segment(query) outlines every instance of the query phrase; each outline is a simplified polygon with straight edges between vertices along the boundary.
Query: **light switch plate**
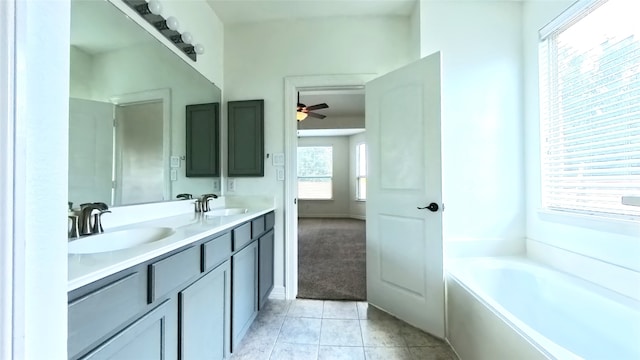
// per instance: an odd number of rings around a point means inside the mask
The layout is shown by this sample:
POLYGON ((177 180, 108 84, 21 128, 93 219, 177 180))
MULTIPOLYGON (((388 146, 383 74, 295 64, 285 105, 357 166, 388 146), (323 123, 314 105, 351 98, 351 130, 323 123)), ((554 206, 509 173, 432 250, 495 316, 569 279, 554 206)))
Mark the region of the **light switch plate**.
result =
POLYGON ((284 181, 285 179, 285 175, 284 168, 277 168, 276 171, 277 180, 280 181, 284 181))
POLYGON ((170 167, 173 168, 179 168, 180 166, 180 157, 178 156, 171 156, 170 159, 170 167))
POLYGON ((274 153, 272 157, 272 162, 273 166, 284 166, 285 164, 285 162, 284 153, 274 153))

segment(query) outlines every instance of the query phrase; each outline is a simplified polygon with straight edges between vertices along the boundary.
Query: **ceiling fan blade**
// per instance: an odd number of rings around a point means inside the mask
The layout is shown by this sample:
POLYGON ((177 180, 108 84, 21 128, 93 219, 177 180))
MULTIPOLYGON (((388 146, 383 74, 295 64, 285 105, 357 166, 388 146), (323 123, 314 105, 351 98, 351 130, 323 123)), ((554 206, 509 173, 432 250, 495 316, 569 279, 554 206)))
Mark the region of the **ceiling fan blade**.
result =
POLYGON ((305 108, 309 111, 311 111, 316 110, 329 108, 329 107, 326 103, 322 103, 320 104, 312 105, 305 108))
POLYGON ((321 114, 310 112, 309 112, 306 114, 310 117, 321 119, 327 118, 326 117, 326 116, 321 114))

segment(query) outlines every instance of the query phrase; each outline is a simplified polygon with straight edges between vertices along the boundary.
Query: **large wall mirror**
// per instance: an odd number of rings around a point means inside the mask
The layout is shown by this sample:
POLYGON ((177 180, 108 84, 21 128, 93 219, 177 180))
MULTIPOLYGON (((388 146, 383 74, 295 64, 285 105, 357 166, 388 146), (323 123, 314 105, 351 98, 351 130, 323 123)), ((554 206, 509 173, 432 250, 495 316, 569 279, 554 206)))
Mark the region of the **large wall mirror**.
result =
POLYGON ((103 202, 112 206, 118 206, 171 200, 181 193, 191 193, 195 196, 216 191, 213 178, 186 178, 185 173, 185 105, 221 102, 221 90, 108 1, 88 1, 72 0, 71 7, 69 158, 69 201, 74 203, 74 207, 86 202, 103 202))

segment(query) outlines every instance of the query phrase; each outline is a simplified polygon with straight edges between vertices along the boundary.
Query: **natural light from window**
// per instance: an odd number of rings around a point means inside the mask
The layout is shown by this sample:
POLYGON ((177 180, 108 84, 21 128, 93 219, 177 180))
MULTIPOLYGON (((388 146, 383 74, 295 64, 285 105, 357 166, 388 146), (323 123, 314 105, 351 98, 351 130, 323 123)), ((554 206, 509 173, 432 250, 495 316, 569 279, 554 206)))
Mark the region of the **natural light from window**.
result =
POLYGON ((356 146, 356 200, 362 201, 366 200, 366 187, 367 173, 366 150, 366 145, 363 143, 361 143, 356 146))
POLYGON ((545 209, 583 213, 614 218, 640 220, 640 208, 622 204, 622 196, 640 196, 640 1, 617 0, 601 1, 590 0, 577 3, 557 20, 541 30, 540 57, 541 157, 542 204, 545 209))
POLYGON ((332 146, 310 146, 308 147, 297 147, 298 198, 302 200, 327 200, 332 199, 333 150, 332 146))

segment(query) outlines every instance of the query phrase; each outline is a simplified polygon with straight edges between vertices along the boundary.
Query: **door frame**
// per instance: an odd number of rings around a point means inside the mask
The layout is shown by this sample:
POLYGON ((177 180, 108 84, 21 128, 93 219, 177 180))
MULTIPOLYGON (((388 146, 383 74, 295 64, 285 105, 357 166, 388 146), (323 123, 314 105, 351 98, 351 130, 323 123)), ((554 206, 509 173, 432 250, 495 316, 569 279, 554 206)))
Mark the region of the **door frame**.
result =
POLYGON ((296 114, 297 100, 297 92, 301 90, 340 90, 363 87, 369 81, 375 78, 377 74, 365 73, 361 74, 319 75, 284 77, 284 114, 283 118, 285 133, 285 173, 284 218, 285 223, 284 240, 285 259, 284 272, 285 298, 289 300, 295 299, 298 292, 298 264, 297 189, 297 176, 296 172, 297 166, 297 147, 298 143, 296 114))
MULTIPOLYGON (((0 207, 0 264, 0 291, 3 295, 0 299, 0 358, 10 359, 14 354, 14 338, 13 334, 14 326, 14 292, 20 291, 14 288, 14 247, 24 247, 24 238, 14 236, 14 175, 14 167, 15 145, 14 141, 15 125, 15 82, 14 77, 15 65, 15 1, 1 1, 0 6, 0 25, 3 35, 0 39, 0 47, 2 55, 0 59, 0 88, 9 90, 0 97, 0 114, 7 120, 0 122, 0 175, 0 207)), ((15 355, 19 358, 21 353, 16 350, 15 355)), ((19 256, 16 261, 24 261, 19 256)), ((16 311, 22 311, 19 306, 16 311)), ((15 338, 16 342, 21 340, 15 338)), ((17 350, 22 347, 18 345, 17 350)))
MULTIPOLYGON (((171 135, 171 91, 169 87, 164 89, 150 90, 115 96, 108 99, 115 106, 124 106, 137 104, 154 101, 162 100, 163 127, 163 200, 171 200, 171 187, 172 183, 170 177, 171 135)), ((114 142, 114 148, 115 160, 113 166, 114 176, 120 171, 115 168, 121 165, 119 159, 121 154, 117 153, 116 145, 114 142)), ((116 199, 115 191, 112 195, 112 203, 116 199)), ((115 108, 114 106, 114 120, 115 118, 115 108)))

